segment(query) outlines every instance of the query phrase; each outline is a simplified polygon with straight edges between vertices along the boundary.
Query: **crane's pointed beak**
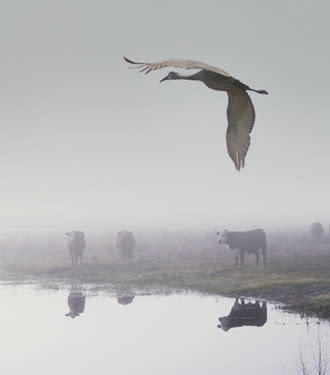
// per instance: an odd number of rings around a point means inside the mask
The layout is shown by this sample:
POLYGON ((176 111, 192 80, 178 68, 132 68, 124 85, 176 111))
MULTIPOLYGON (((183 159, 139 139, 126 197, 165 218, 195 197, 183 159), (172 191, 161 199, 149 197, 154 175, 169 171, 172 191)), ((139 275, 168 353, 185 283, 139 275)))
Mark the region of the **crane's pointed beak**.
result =
POLYGON ((168 79, 168 76, 164 77, 164 78, 160 80, 160 83, 168 79))

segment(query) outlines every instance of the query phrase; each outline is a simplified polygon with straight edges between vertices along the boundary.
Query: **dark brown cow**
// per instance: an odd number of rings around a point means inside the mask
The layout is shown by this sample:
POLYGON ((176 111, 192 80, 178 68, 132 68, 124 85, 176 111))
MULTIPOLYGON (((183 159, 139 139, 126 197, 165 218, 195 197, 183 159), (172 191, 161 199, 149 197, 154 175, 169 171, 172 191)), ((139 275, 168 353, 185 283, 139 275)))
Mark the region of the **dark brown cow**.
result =
POLYGON ((263 257, 263 261, 264 267, 266 264, 266 236, 265 232, 261 229, 256 229, 251 231, 241 232, 232 232, 225 230, 222 232, 217 232, 217 235, 219 244, 227 244, 233 252, 235 256, 236 265, 238 265, 238 259, 240 259, 241 266, 243 266, 245 253, 249 254, 254 253, 256 256, 256 265, 259 266, 260 250, 263 257))
POLYGON ((116 246, 120 251, 123 258, 132 258, 134 255, 133 251, 134 251, 136 244, 135 237, 134 239, 133 233, 126 230, 123 230, 117 233, 116 243, 116 246))
POLYGON ((266 323, 267 319, 267 307, 266 302, 262 302, 262 306, 257 300, 255 303, 250 302, 246 303, 242 298, 240 303, 237 298, 228 316, 220 317, 219 320, 220 324, 217 326, 225 331, 235 327, 250 326, 254 326, 261 327, 266 323))

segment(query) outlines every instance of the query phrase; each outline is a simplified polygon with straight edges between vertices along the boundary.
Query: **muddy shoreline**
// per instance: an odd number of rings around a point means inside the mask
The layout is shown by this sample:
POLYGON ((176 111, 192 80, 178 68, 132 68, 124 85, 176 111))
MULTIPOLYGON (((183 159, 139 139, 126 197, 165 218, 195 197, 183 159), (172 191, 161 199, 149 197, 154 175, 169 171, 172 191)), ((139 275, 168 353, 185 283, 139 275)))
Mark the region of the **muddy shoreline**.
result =
POLYGON ((328 270, 300 271, 287 271, 267 270, 248 268, 239 270, 233 269, 214 271, 207 270, 195 271, 184 269, 158 268, 160 267, 128 264, 84 264, 73 269, 69 267, 36 267, 22 268, 12 267, 2 270, 1 280, 12 283, 28 281, 46 286, 58 287, 64 284, 68 285, 77 283, 93 285, 101 290, 117 288, 150 291, 170 292, 172 290, 192 291, 230 297, 246 297, 258 299, 262 299, 281 304, 284 309, 304 315, 317 317, 330 320, 330 276, 328 270))

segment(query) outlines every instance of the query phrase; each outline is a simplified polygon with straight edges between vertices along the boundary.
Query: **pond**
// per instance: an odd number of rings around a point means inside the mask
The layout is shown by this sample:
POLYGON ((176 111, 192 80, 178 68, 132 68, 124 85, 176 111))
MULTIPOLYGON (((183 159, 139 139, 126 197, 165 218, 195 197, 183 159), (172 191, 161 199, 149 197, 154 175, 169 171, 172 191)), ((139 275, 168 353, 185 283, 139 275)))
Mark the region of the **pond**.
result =
POLYGON ((92 374, 167 374, 227 374, 269 374, 299 374, 299 363, 302 357, 306 365, 313 366, 319 352, 328 356, 329 335, 329 322, 312 319, 303 319, 297 315, 286 313, 269 303, 255 304, 254 300, 244 302, 229 298, 191 294, 149 295, 135 295, 131 292, 123 293, 94 292, 81 288, 54 290, 42 289, 32 285, 0 285, 0 354, 0 368, 3 374, 92 374))

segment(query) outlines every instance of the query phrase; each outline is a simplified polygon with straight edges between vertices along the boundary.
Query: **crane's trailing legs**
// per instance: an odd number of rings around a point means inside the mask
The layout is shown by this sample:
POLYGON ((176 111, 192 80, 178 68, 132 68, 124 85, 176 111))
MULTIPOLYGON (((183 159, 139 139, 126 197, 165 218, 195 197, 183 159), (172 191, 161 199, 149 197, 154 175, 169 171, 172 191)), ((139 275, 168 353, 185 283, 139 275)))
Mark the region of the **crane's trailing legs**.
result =
POLYGON ((258 90, 250 88, 247 89, 247 90, 259 93, 259 94, 263 94, 268 95, 268 92, 265 90, 258 90))

